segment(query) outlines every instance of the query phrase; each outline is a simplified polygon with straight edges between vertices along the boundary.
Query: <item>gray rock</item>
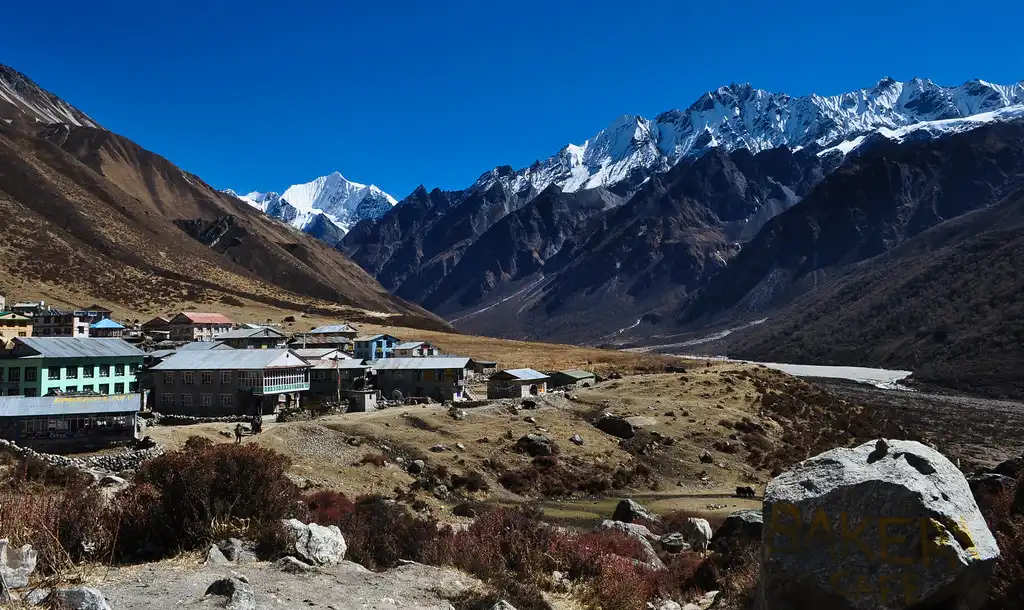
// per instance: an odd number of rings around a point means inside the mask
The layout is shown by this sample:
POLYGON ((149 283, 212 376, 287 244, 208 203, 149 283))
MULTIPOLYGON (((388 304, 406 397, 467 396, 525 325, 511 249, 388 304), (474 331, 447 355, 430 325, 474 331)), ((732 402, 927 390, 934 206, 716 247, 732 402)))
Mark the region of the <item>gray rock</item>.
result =
POLYGON ((444 500, 448 498, 450 494, 448 488, 444 485, 437 485, 433 488, 432 493, 439 499, 444 500))
POLYGON ((490 610, 515 610, 517 609, 505 600, 501 600, 493 605, 490 610))
POLYGON ((527 423, 534 424, 536 424, 536 420, 535 418, 531 416, 526 416, 523 421, 527 423))
POLYGON ((284 520, 285 527, 289 530, 297 556, 316 565, 333 565, 343 561, 347 547, 343 537, 338 527, 333 525, 325 527, 314 523, 304 524, 296 519, 284 520))
POLYGON ((65 610, 111 610, 103 594, 96 589, 88 587, 75 587, 71 588, 59 589, 54 591, 49 600, 58 608, 65 610))
POLYGON ((425 462, 422 460, 412 460, 407 466, 407 471, 411 474, 418 474, 422 473, 425 467, 425 462))
POLYGON ((1008 476, 995 473, 974 474, 967 479, 970 489, 976 498, 980 495, 996 495, 1005 491, 1012 490, 1017 480, 1008 476))
POLYGON ((206 555, 205 563, 211 565, 230 565, 232 562, 228 559, 217 545, 211 545, 206 555))
POLYGON ((757 509, 749 509, 737 511, 729 515, 714 534, 711 543, 711 548, 721 553, 729 547, 730 543, 734 541, 749 542, 758 542, 762 539, 763 523, 762 511, 757 509))
POLYGON ((16 589, 26 587, 29 582, 29 577, 36 568, 37 560, 37 552, 29 545, 25 545, 19 548, 11 548, 9 538, 2 538, 0 542, 0 574, 8 589, 16 589))
POLYGON ((714 458, 709 452, 705 450, 700 457, 700 462, 710 464, 714 463, 714 458))
POLYGON ((584 439, 578 434, 574 434, 570 439, 571 442, 576 445, 580 446, 584 445, 584 439))
POLYGON ((670 600, 663 600, 658 602, 654 606, 654 610, 682 610, 682 608, 677 602, 670 600))
POLYGON ((467 448, 464 444, 460 442, 455 444, 456 449, 461 452, 465 452, 467 448))
POLYGON ((306 563, 292 556, 285 556, 276 562, 276 564, 281 571, 294 574, 310 572, 315 569, 312 565, 306 563))
POLYGON ((659 570, 665 569, 665 565, 658 556, 656 551, 652 545, 652 541, 657 541, 658 537, 651 532, 647 527, 637 524, 611 520, 605 520, 597 527, 597 531, 605 531, 610 530, 622 532, 637 540, 642 548, 644 557, 641 560, 651 568, 659 570))
POLYGON ((103 486, 123 486, 127 485, 127 481, 119 476, 113 475, 106 475, 100 479, 99 484, 103 486))
POLYGON ((929 608, 975 610, 985 602, 988 580, 1000 552, 960 470, 934 449, 913 441, 878 441, 852 448, 832 450, 802 462, 770 482, 765 492, 759 601, 760 610, 796 610, 825 607, 846 610, 929 608))
POLYGON ((230 538, 217 543, 219 549, 229 562, 239 563, 257 560, 254 550, 253 545, 236 538, 230 538))
POLYGON ((214 595, 227 598, 223 607, 229 610, 256 610, 255 594, 252 586, 240 578, 228 577, 213 582, 206 590, 206 596, 214 595))
POLYGON ((659 515, 650 511, 638 503, 630 499, 623 499, 617 505, 612 516, 612 520, 630 523, 640 520, 647 521, 653 523, 660 523, 661 519, 659 515))
POLYGON ((623 439, 633 438, 635 435, 635 428, 624 418, 609 414, 604 414, 595 422, 595 426, 600 430, 615 437, 623 439))
POLYGON ((555 452, 553 442, 546 436, 539 434, 527 434, 519 439, 516 446, 532 457, 553 455, 555 452))
POLYGON ((445 452, 449 450, 449 446, 442 444, 435 444, 429 448, 430 451, 436 453, 445 452))
POLYGON ((39 587, 41 588, 35 588, 27 592, 23 597, 24 603, 30 606, 34 606, 43 605, 51 595, 51 588, 39 587))
POLYGON ((460 408, 452 408, 449 412, 453 419, 460 421, 466 419, 466 411, 460 408))
POLYGON ((691 545, 686 540, 682 533, 677 532, 673 532, 661 536, 660 543, 663 549, 670 553, 678 553, 690 549, 691 545))

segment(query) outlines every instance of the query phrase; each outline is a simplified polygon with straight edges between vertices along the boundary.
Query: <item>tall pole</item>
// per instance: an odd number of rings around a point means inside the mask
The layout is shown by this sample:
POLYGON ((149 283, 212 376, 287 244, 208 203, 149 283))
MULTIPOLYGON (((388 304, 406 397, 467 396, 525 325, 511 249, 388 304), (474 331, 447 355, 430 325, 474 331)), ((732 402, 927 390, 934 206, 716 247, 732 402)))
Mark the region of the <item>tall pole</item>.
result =
POLYGON ((341 394, 340 371, 340 358, 335 358, 336 368, 337 397, 337 404, 340 409, 341 403, 341 394))

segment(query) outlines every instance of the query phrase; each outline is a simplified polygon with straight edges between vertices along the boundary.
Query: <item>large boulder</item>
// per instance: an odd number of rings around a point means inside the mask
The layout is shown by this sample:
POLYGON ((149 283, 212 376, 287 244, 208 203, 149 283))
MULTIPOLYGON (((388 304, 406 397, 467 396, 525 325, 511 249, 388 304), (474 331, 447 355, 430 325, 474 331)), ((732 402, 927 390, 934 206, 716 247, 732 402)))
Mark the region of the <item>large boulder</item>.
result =
POLYGON ((595 426, 600 430, 615 437, 623 439, 629 439, 634 437, 636 432, 633 426, 624 418, 609 414, 604 414, 595 422, 595 426))
POLYGON ((651 523, 660 523, 661 519, 659 515, 650 511, 640 504, 630 499, 623 499, 617 504, 612 516, 612 520, 630 523, 637 521, 645 521, 651 523))
POLYGON ((547 437, 543 435, 533 433, 522 436, 517 442, 517 447, 532 457, 554 455, 556 451, 554 443, 547 437))
POLYGON ((642 550, 643 557, 639 559, 651 569, 662 570, 666 567, 657 554, 652 542, 658 541, 659 537, 655 535, 646 527, 642 525, 611 520, 605 520, 597 527, 597 531, 617 531, 625 534, 637 541, 642 550))
POLYGON ((728 548, 734 541, 745 542, 758 542, 762 539, 763 521, 762 511, 757 509, 738 510, 729 515, 714 534, 711 544, 711 548, 716 551, 721 552, 728 548))
POLYGON ((976 610, 986 598, 988 578, 1000 553, 962 473, 940 453, 918 442, 878 440, 854 448, 832 450, 802 462, 770 482, 765 492, 760 584, 758 607, 762 610, 807 610, 825 608, 832 610, 859 610, 924 608, 958 610, 976 610))
POLYGON ((37 552, 32 549, 31 545, 25 545, 19 548, 11 548, 9 538, 2 538, 0 542, 0 573, 7 588, 14 589, 26 587, 29 583, 29 577, 36 568, 37 560, 37 552))
POLYGON ((88 587, 75 587, 64 589, 58 589, 52 592, 49 600, 54 606, 63 610, 111 610, 104 595, 96 589, 88 587))
POLYGON ((343 537, 338 527, 333 525, 325 527, 315 523, 305 524, 296 519, 288 519, 283 522, 291 536, 293 547, 297 556, 302 559, 316 565, 330 565, 337 564, 343 561, 347 547, 343 537))
POLYGON ((247 581, 234 577, 225 577, 215 581, 206 589, 206 595, 224 598, 221 606, 227 610, 256 610, 256 601, 253 587, 247 581))

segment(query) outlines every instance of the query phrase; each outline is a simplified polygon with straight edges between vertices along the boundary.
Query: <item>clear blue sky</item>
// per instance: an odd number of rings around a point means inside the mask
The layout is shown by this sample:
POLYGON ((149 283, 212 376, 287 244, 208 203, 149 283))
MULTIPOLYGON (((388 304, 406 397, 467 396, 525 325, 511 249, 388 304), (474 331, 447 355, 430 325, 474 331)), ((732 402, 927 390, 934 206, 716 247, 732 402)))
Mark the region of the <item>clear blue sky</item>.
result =
POLYGON ((1024 2, 1003 0, 978 3, 902 0, 875 3, 558 0, 400 1, 98 1, 5 2, 0 19, 0 63, 7 63, 91 115, 105 127, 129 137, 222 189, 275 190, 336 170, 352 180, 375 183, 401 199, 419 184, 462 189, 495 164, 522 166, 551 155, 568 142, 582 142, 623 112, 649 116, 692 103, 703 92, 734 81, 798 95, 813 92, 829 94, 872 85, 885 74, 901 80, 920 75, 948 85, 978 77, 1002 83, 1024 79, 1024 45, 1019 44, 1024 2))

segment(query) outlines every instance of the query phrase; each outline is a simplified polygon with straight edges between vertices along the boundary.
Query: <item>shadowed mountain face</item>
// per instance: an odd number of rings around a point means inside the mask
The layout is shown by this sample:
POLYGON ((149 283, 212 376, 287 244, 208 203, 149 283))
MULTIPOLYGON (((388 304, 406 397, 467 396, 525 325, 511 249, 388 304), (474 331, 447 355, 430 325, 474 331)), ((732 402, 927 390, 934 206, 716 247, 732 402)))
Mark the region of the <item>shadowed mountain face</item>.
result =
POLYGON ((423 309, 391 296, 372 277, 327 244, 270 218, 233 197, 219 193, 197 177, 127 139, 97 127, 85 115, 22 77, 19 91, 25 99, 45 101, 78 123, 45 123, 18 106, 0 107, 0 130, 0 213, 9 220, 8 247, 0 251, 0 275, 11 281, 56 283, 67 291, 123 305, 139 311, 158 310, 180 301, 234 302, 241 298, 289 308, 324 309, 334 304, 407 315, 428 326, 444 324, 423 309))

